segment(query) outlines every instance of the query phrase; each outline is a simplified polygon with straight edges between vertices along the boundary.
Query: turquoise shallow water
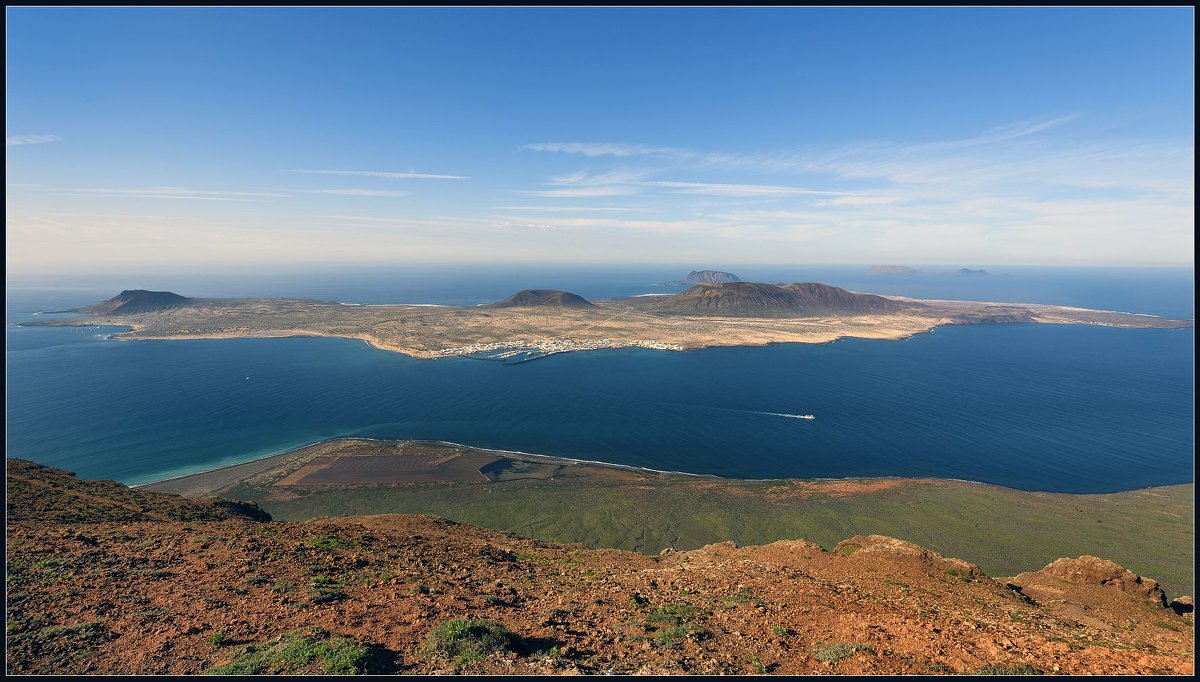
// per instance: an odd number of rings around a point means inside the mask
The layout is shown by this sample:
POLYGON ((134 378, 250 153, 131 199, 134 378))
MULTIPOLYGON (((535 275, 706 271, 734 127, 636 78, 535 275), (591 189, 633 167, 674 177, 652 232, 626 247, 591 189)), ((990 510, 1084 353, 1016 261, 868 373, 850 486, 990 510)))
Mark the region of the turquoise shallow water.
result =
POLYGON ((670 470, 738 477, 938 476, 984 481, 1023 489, 1081 492, 1111 491, 1192 480, 1192 331, 1126 330, 1077 326, 1007 325, 945 328, 904 341, 843 340, 831 344, 709 349, 682 353, 622 350, 567 354, 515 366, 466 359, 416 360, 347 340, 310 338, 195 341, 106 341, 103 328, 10 328, 8 352, 8 454, 74 470, 81 475, 137 483, 241 461, 320 439, 341 435, 434 439, 670 470), (816 420, 791 419, 768 413, 813 414, 816 420))

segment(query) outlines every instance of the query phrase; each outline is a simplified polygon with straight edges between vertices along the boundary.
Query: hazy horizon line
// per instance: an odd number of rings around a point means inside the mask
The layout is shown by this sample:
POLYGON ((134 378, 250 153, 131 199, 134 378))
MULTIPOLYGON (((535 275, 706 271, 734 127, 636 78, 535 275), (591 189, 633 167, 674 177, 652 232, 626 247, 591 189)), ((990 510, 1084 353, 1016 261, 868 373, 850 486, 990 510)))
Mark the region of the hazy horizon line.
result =
POLYGON ((739 268, 805 268, 818 267, 845 268, 882 266, 897 266, 956 269, 1018 268, 1129 269, 1194 270, 1194 263, 1148 263, 1144 262, 1104 263, 945 261, 935 262, 895 261, 825 262, 761 262, 633 261, 564 261, 554 262, 449 260, 445 261, 301 262, 277 263, 227 263, 216 265, 202 265, 164 264, 160 266, 115 265, 111 268, 97 269, 64 268, 22 269, 9 266, 6 270, 6 280, 35 277, 48 278, 114 277, 126 274, 133 276, 162 275, 197 275, 208 273, 227 275, 232 271, 256 270, 254 274, 246 273, 251 278, 278 273, 293 273, 304 270, 343 271, 353 269, 375 271, 392 267, 468 269, 472 268, 593 269, 632 269, 677 268, 688 270, 715 270, 739 268))

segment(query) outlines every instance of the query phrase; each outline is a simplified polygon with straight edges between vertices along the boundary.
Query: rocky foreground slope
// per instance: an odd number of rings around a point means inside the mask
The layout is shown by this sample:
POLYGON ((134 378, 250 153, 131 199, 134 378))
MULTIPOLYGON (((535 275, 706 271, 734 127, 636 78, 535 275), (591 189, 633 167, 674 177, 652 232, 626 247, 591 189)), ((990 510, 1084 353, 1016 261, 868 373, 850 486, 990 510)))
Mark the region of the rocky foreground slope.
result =
POLYGON ((9 459, 7 670, 12 673, 488 672, 493 673, 617 672, 738 673, 1190 673, 1193 666, 1191 613, 1181 600, 1169 606, 1153 582, 1093 557, 1061 560, 1044 569, 1005 579, 987 577, 974 565, 883 536, 853 536, 829 552, 802 540, 740 548, 728 543, 654 557, 623 551, 554 545, 424 516, 376 516, 289 523, 269 521, 253 506, 197 501, 76 479, 56 470, 9 459))

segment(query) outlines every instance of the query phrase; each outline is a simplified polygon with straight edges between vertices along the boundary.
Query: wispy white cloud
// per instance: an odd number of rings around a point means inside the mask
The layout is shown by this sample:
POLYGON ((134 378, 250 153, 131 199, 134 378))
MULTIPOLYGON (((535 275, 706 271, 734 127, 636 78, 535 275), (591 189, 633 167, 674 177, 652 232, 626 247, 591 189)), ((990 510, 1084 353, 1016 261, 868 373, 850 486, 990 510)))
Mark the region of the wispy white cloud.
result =
POLYGON ((745 153, 617 143, 549 143, 526 148, 569 157, 524 156, 525 162, 555 162, 539 185, 515 186, 506 199, 482 198, 450 208, 464 215, 430 215, 428 206, 386 201, 338 201, 340 208, 317 213, 287 210, 286 196, 402 197, 402 191, 328 187, 336 184, 376 185, 372 178, 461 180, 466 176, 343 170, 293 172, 350 178, 294 182, 318 188, 239 193, 174 187, 80 189, 10 185, 9 235, 20 260, 54 260, 67 250, 78 263, 92 263, 97 253, 139 253, 145 262, 192 262, 201 257, 239 261, 267 252, 289 258, 368 260, 423 258, 444 260, 450 251, 478 259, 612 261, 673 258, 707 261, 717 252, 732 262, 908 262, 1186 263, 1194 246, 1194 155, 1190 139, 1128 139, 1078 123, 1081 117, 1066 115, 1029 120, 938 140, 880 140, 804 146, 745 153), (59 200, 63 194, 210 201, 276 201, 282 211, 215 211, 183 202, 155 204, 59 200), (170 216, 137 215, 161 212, 192 216, 204 229, 170 216), (556 165, 566 162, 585 167, 571 174, 556 165))
POLYGON ((557 226, 547 221, 534 222, 527 218, 508 216, 476 217, 458 216, 428 216, 398 217, 344 214, 333 214, 325 217, 333 224, 355 230, 379 231, 392 234, 400 229, 406 233, 421 234, 445 234, 452 233, 483 236, 498 231, 502 232, 507 231, 526 232, 530 230, 545 231, 553 231, 557 226))
MULTIPOLYGON (((667 146, 595 142, 530 143, 523 148, 539 151, 584 155, 590 157, 610 157, 623 158, 643 156, 660 157, 687 162, 698 167, 723 167, 733 169, 789 170, 801 169, 813 165, 812 150, 804 149, 779 150, 755 153, 715 152, 667 146)), ((909 149, 943 149, 964 148, 992 144, 1029 136, 1067 124, 1079 118, 1081 114, 1073 113, 1000 125, 974 137, 910 145, 909 149)))
POLYGON ((548 180, 548 184, 567 186, 603 186, 628 185, 636 183, 649 175, 649 171, 637 169, 619 168, 600 173, 595 173, 587 171, 580 171, 563 176, 553 177, 548 180))
POLYGON ((261 202, 273 198, 287 197, 287 194, 262 192, 222 191, 199 190, 181 187, 150 187, 148 188, 120 189, 110 188, 50 188, 50 193, 62 195, 79 196, 117 196, 144 198, 163 199, 238 202, 261 202))
POLYGON ((526 195, 550 198, 579 198, 624 196, 641 192, 640 181, 648 175, 648 171, 636 169, 620 168, 600 173, 593 173, 589 171, 580 171, 566 175, 551 178, 546 182, 557 189, 523 191, 526 195))
POLYGON ((534 223, 519 221, 504 220, 493 223, 494 227, 504 229, 513 228, 521 230, 537 230, 548 231, 557 229, 554 225, 547 223, 534 223))
POLYGON ((380 216, 335 214, 326 216, 328 219, 346 221, 373 223, 405 225, 420 224, 427 224, 431 221, 425 218, 397 218, 380 216))
POLYGON ((588 198, 622 196, 635 194, 640 191, 637 187, 625 186, 597 186, 595 187, 570 187, 548 190, 534 190, 522 191, 524 195, 551 198, 588 198))
POLYGON ((6 137, 6 146, 12 146, 41 144, 59 141, 62 139, 60 136, 51 134, 43 134, 39 135, 15 135, 6 137))
POLYGON ((695 154, 691 150, 669 147, 643 145, 619 143, 595 143, 571 142, 569 143, 540 143, 524 145, 523 149, 571 154, 578 154, 590 157, 610 156, 615 157, 652 156, 660 156, 676 158, 682 158, 695 154))
POLYGON ((163 220, 193 222, 198 222, 197 218, 188 216, 147 214, 108 214, 86 213, 72 213, 57 212, 42 214, 49 216, 65 218, 74 218, 134 220, 150 220, 159 221, 163 220))
POLYGON ((357 223, 414 227, 432 227, 437 228, 470 225, 488 225, 495 221, 488 219, 480 218, 449 216, 407 216, 399 217, 364 215, 345 214, 336 214, 327 216, 328 219, 357 223))
POLYGON ((372 177, 394 179, 422 179, 445 180, 467 180, 470 176, 435 174, 410 172, 393 172, 349 170, 289 170, 284 172, 344 176, 372 177))
POLYGON ((768 185, 725 183, 710 183, 666 181, 652 181, 643 183, 644 185, 675 190, 676 193, 739 197, 761 197, 798 195, 846 195, 846 192, 768 185))
POLYGON ((875 196, 851 195, 849 196, 841 196, 830 199, 824 199, 814 202, 814 206, 822 207, 829 206, 841 206, 845 207, 864 206, 873 206, 894 204, 901 200, 898 196, 875 196))
POLYGON ((386 190, 362 189, 317 189, 315 190, 292 190, 297 192, 327 195, 361 196, 366 197, 399 197, 410 196, 405 192, 386 190))
POLYGON ((493 207, 494 210, 525 212, 552 212, 556 213, 569 212, 647 212, 654 210, 638 206, 614 206, 594 207, 566 205, 542 206, 501 206, 493 207))
POLYGON ((1052 117, 1010 123, 995 127, 980 136, 938 143, 932 143, 928 146, 959 147, 965 147, 990 144, 1011 140, 1032 135, 1067 124, 1079 118, 1081 114, 1074 113, 1052 117))
MULTIPOLYGON (((805 194, 829 193, 832 198, 816 200, 818 207, 840 207, 848 211, 866 206, 929 202, 957 203, 989 196, 1038 201, 1061 197, 1084 198, 1089 193, 1100 199, 1102 193, 1153 196, 1164 202, 1192 202, 1194 195, 1194 154, 1190 143, 1160 140, 1087 137, 1086 131, 1063 135, 1059 131, 1082 118, 1074 113, 1032 119, 995 127, 973 136, 915 143, 876 141, 755 153, 709 152, 643 145, 615 145, 611 150, 601 143, 586 143, 591 154, 623 155, 622 163, 640 151, 672 150, 672 166, 643 169, 643 178, 631 178, 624 193, 634 193, 633 186, 683 194, 707 194, 715 198, 751 200, 803 199, 805 194), (715 178, 715 182, 673 182, 650 177, 688 169, 708 175, 750 172, 758 181, 765 172, 805 177, 804 185, 747 183, 715 178)), ((591 170, 555 179, 561 181, 602 176, 604 171, 591 170)), ((572 142, 535 146, 548 151, 573 151, 572 142)))
MULTIPOLYGON (((702 233, 717 226, 705 222, 691 219, 661 220, 606 218, 555 217, 545 219, 545 229, 584 231, 611 230, 680 233, 702 233)), ((506 217, 496 218, 497 225, 514 219, 506 217)))

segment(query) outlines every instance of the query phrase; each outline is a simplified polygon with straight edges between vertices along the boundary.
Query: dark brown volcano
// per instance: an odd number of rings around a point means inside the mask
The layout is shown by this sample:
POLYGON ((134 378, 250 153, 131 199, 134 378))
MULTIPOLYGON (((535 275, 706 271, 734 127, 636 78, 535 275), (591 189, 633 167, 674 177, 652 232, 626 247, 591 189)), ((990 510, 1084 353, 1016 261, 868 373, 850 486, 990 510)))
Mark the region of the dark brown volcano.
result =
POLYGON ((595 306, 582 297, 572 293, 555 290, 530 289, 518 292, 502 301, 485 306, 495 308, 522 307, 550 307, 573 308, 591 308, 595 306))
POLYGON ((194 300, 171 292, 162 292, 143 290, 125 290, 116 296, 102 302, 81 308, 78 311, 98 315, 123 313, 139 313, 188 306, 194 300))
POLYGON ((659 309, 666 312, 731 314, 788 313, 805 315, 889 313, 904 309, 905 305, 876 295, 852 293, 840 288, 818 283, 798 283, 783 285, 746 282, 715 284, 699 284, 658 304, 659 309))

